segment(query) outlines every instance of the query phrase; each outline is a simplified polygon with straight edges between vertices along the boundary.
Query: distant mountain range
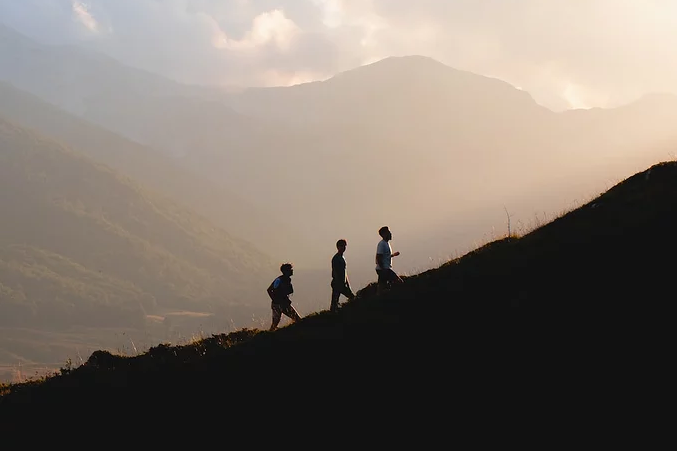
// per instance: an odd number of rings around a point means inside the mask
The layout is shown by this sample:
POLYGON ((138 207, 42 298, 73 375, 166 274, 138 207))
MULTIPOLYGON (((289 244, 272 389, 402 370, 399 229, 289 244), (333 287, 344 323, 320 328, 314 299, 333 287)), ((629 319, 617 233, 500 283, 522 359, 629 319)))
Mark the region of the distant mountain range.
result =
POLYGON ((224 186, 220 180, 211 181, 189 169, 183 167, 174 159, 162 152, 134 141, 50 104, 36 96, 0 81, 0 114, 21 125, 28 127, 53 138, 75 150, 107 165, 125 175, 133 178, 147 187, 170 197, 213 221, 217 225, 235 236, 246 238, 268 254, 281 259, 302 241, 284 224, 224 186))
POLYGON ((0 79, 12 81, 17 87, 32 92, 51 103, 76 114, 82 114, 87 111, 89 104, 114 98, 133 98, 137 95, 148 96, 181 95, 205 95, 211 91, 204 88, 183 85, 142 70, 126 66, 115 60, 102 54, 81 47, 65 46, 50 46, 39 43, 0 23, 0 79))
MULTIPOLYGON (((372 276, 371 263, 376 230, 386 222, 392 225, 407 257, 400 264, 411 270, 483 237, 505 222, 505 209, 522 222, 547 209, 556 212, 573 201, 594 194, 625 174, 667 156, 669 146, 677 137, 673 125, 677 117, 675 96, 657 94, 620 108, 555 113, 537 104, 528 93, 499 80, 451 68, 430 58, 419 56, 394 57, 341 73, 325 81, 278 88, 254 88, 231 92, 183 85, 76 47, 54 47, 36 43, 5 27, 1 35, 0 58, 13 64, 0 64, 0 78, 90 122, 160 152, 220 191, 235 193, 223 202, 240 207, 227 207, 240 220, 232 231, 306 267, 323 268, 338 237, 349 238, 357 280, 365 282, 372 276)), ((193 195, 204 199, 198 210, 217 218, 214 197, 193 195)), ((167 192, 164 174, 149 184, 167 192)))
POLYGON ((180 205, 139 185, 134 181, 29 129, 23 128, 0 118, 0 210, 3 214, 0 229, 0 324, 27 327, 38 325, 56 330, 76 325, 143 325, 147 315, 160 315, 169 310, 190 309, 222 315, 223 320, 250 321, 253 313, 266 312, 253 294, 278 271, 270 257, 246 241, 233 237, 211 222, 180 205))

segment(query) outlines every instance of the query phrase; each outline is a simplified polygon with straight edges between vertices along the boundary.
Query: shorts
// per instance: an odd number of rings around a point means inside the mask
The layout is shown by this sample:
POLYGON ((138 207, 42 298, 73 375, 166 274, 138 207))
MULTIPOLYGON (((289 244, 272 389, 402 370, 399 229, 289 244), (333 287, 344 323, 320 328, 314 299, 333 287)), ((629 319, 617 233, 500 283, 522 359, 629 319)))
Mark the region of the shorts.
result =
POLYGON ((273 303, 271 305, 273 320, 279 322, 281 318, 282 314, 284 314, 288 317, 294 321, 298 321, 300 319, 300 315, 298 313, 290 303, 281 304, 273 303))

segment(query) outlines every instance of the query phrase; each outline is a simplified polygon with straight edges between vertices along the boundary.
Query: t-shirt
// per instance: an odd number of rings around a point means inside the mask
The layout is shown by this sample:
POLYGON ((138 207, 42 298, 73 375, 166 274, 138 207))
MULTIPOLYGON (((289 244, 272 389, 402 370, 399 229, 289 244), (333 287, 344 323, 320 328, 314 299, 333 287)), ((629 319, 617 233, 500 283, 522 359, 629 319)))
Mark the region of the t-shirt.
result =
POLYGON ((392 269, 392 251, 391 246, 389 242, 385 240, 381 240, 377 246, 376 254, 382 254, 382 266, 379 266, 377 259, 376 263, 376 270, 387 269, 392 269))
POLYGON ((346 272, 346 262, 344 256, 337 252, 332 259, 332 286, 342 286, 346 284, 347 277, 346 272))

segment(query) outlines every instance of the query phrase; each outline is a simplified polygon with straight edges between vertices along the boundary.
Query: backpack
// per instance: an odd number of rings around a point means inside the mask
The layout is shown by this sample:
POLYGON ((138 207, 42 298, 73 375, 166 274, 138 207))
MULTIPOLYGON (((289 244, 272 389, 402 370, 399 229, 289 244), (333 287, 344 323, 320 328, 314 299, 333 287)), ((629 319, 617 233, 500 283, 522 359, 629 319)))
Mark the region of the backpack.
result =
POLYGON ((289 293, 285 293, 279 292, 280 288, 284 287, 284 281, 280 278, 283 276, 280 276, 273 280, 273 281, 269 287, 268 286, 267 292, 272 301, 278 303, 284 300, 286 300, 289 293), (277 287, 275 287, 275 282, 279 280, 279 283, 277 287))

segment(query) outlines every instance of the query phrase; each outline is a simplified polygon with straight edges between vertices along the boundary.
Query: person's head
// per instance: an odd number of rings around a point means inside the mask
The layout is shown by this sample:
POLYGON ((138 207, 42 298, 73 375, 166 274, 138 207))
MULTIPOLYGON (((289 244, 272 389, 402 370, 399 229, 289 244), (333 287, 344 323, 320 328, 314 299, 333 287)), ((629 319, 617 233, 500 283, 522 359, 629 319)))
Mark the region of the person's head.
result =
POLYGON ((281 265, 280 270, 283 275, 289 276, 293 275, 293 267, 292 263, 285 263, 281 265))
POLYGON ((339 252, 341 253, 345 252, 347 245, 347 241, 344 239, 339 239, 336 243, 336 247, 339 252))
POLYGON ((378 232, 381 237, 385 240, 388 241, 392 239, 392 234, 388 227, 389 226, 384 226, 380 228, 378 232))

